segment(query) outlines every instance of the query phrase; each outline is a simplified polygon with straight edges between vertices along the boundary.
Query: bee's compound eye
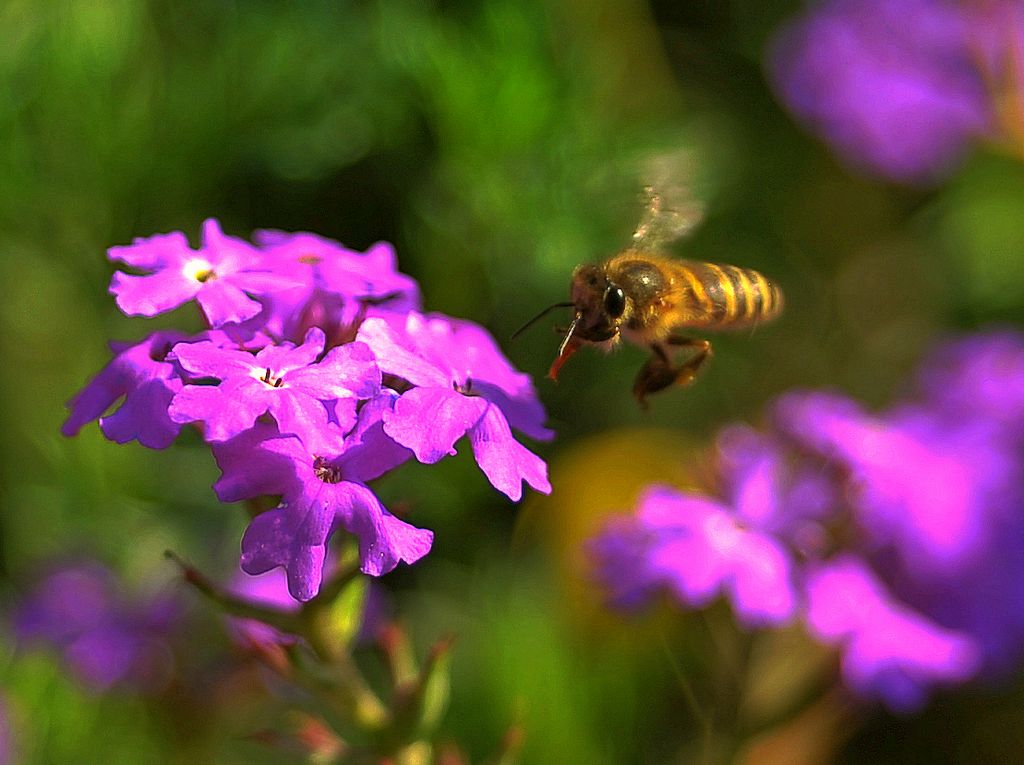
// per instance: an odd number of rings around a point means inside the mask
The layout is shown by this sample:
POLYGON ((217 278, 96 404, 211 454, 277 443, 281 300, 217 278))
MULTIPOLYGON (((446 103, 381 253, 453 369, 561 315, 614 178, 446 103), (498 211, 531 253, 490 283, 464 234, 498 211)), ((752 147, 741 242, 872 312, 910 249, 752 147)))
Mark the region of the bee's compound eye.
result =
POLYGON ((604 294, 603 302, 606 313, 612 318, 617 318, 621 316, 625 310, 626 302, 625 294, 621 288, 613 285, 609 285, 604 294))

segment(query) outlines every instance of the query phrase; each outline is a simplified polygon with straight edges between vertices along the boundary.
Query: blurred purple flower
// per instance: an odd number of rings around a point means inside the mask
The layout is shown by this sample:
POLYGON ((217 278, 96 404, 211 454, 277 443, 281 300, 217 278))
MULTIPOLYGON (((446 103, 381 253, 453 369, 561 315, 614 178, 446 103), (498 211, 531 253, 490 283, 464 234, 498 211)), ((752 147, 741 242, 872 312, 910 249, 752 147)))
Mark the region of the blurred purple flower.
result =
POLYGON ((895 181, 913 183, 934 181, 958 163, 971 140, 990 131, 993 109, 972 45, 977 32, 977 21, 962 4, 944 0, 828 0, 782 30, 771 45, 770 76, 783 101, 812 130, 822 135, 848 163, 895 181))
POLYGON ((357 399, 368 399, 380 389, 380 374, 371 352, 364 344, 352 343, 331 349, 322 360, 317 361, 324 348, 324 333, 319 328, 311 328, 302 345, 296 347, 289 343, 264 348, 254 356, 247 352, 220 347, 212 342, 186 343, 175 345, 173 352, 179 364, 196 378, 212 378, 220 381, 219 385, 186 385, 174 398, 168 411, 170 418, 179 423, 203 421, 206 439, 215 442, 225 441, 252 427, 257 418, 266 412, 272 414, 282 433, 292 433, 313 442, 327 426, 329 419, 325 402, 338 401, 333 410, 344 431, 354 424, 357 399))
POLYGON ((847 685, 862 697, 881 699, 894 711, 906 713, 918 710, 926 701, 928 689, 935 684, 952 684, 970 679, 977 671, 979 660, 977 647, 968 636, 942 627, 894 600, 866 565, 853 556, 841 556, 809 572, 806 581, 807 619, 812 634, 824 643, 842 646, 842 674, 847 685))
MULTIPOLYGON (((281 568, 275 568, 258 575, 250 575, 239 569, 229 585, 230 592, 245 599, 255 605, 272 607, 285 612, 297 611, 302 604, 289 594, 286 571, 281 568)), ((230 632, 234 640, 244 647, 259 650, 263 650, 273 646, 294 644, 298 639, 293 635, 288 635, 265 623, 251 618, 231 617, 229 621, 230 632)))
MULTIPOLYGON (((679 495, 665 502, 661 490, 651 490, 634 518, 616 520, 594 544, 602 578, 617 606, 630 607, 644 601, 657 586, 670 583, 680 600, 692 606, 704 606, 711 576, 693 561, 697 527, 726 514, 743 534, 755 534, 791 564, 787 575, 815 636, 843 651, 843 674, 847 684, 862 696, 881 699, 895 711, 918 709, 931 686, 1001 676, 1024 660, 1024 492, 1024 335, 1007 331, 971 336, 942 346, 923 364, 918 397, 876 415, 838 394, 805 391, 786 394, 774 404, 767 433, 733 425, 718 438, 719 490, 726 502, 699 495, 679 495), (672 522, 658 524, 651 508, 661 508, 672 522)), ((778 592, 778 571, 764 565, 750 570, 767 592, 778 592)), ((701 552, 702 564, 710 570, 717 558, 715 550, 701 552)), ((740 619, 744 620, 737 592, 732 594, 740 619)))
POLYGON ((993 423, 1005 428, 1011 437, 1024 438, 1020 425, 1024 422, 1024 337, 1018 332, 1007 329, 976 335, 969 335, 949 341, 938 348, 925 362, 918 376, 919 392, 926 405, 940 416, 952 422, 961 422, 966 419, 993 423))
MULTIPOLYGON (((995 423, 982 405, 976 410, 904 404, 874 418, 865 414, 852 402, 827 394, 795 394, 782 398, 776 410, 776 421, 793 435, 798 445, 841 471, 846 502, 835 513, 857 528, 856 550, 880 572, 906 603, 945 626, 969 634, 980 649, 979 669, 988 676, 1003 673, 1024 656, 1024 570, 1024 468, 1020 438, 1024 430, 1024 418, 1007 428, 1006 410, 991 412, 1000 419, 995 423)), ((938 350, 937 357, 946 356, 950 346, 938 350)), ((977 343, 984 348, 988 339, 979 335, 977 343)), ((1006 376, 1008 386, 1021 383, 1006 376)), ((974 364, 965 356, 964 366, 974 364)))
POLYGON ((116 686, 145 691, 160 690, 171 678, 173 659, 168 640, 179 619, 180 608, 170 596, 125 597, 110 571, 96 563, 82 562, 60 566, 41 579, 15 609, 14 628, 19 641, 28 644, 47 644, 60 651, 70 670, 84 685, 96 691, 105 691, 116 686))
POLYGON ((666 487, 651 487, 640 500, 634 526, 623 518, 593 542, 592 551, 597 557, 600 574, 617 606, 638 607, 659 587, 668 587, 684 603, 693 607, 704 607, 721 594, 728 594, 740 621, 749 626, 777 625, 790 621, 795 614, 796 600, 793 584, 792 562, 788 554, 772 536, 744 527, 730 509, 701 495, 681 493, 666 487))
POLYGON ((840 498, 835 475, 823 466, 795 458, 778 435, 759 432, 747 426, 733 425, 721 431, 716 443, 721 487, 728 502, 734 509, 739 522, 784 540, 804 557, 820 556, 825 551, 827 531, 824 527, 840 498))
POLYGON ((298 438, 280 435, 268 426, 259 426, 213 448, 223 475, 214 486, 221 501, 229 502, 269 494, 282 496, 281 505, 254 518, 242 538, 242 569, 256 575, 282 565, 287 570, 290 594, 298 600, 307 601, 317 593, 321 582, 327 542, 337 525, 359 538, 361 570, 376 577, 392 570, 399 562, 413 563, 429 551, 434 534, 405 523, 389 513, 366 484, 410 458, 409 451, 395 443, 383 431, 381 416, 393 406, 393 396, 384 393, 363 406, 355 431, 332 446, 323 441, 322 450, 314 451, 298 438))
POLYGON ((379 318, 365 320, 356 338, 372 347, 382 371, 412 385, 384 416, 384 430, 398 442, 412 450, 420 462, 433 463, 456 453, 454 443, 467 434, 477 462, 493 486, 513 500, 521 499, 523 480, 539 492, 550 492, 545 463, 513 438, 511 427, 539 440, 549 438, 554 434, 543 426, 545 415, 528 376, 515 370, 486 331, 471 323, 440 316, 409 313, 404 328, 398 329, 379 318))
POLYGON ((172 331, 155 332, 139 344, 119 350, 113 360, 81 391, 67 403, 71 413, 62 427, 64 436, 75 436, 87 422, 99 418, 101 430, 108 439, 122 444, 136 438, 142 445, 156 449, 164 449, 174 441, 182 426, 168 417, 167 409, 172 399, 183 387, 180 371, 167 357, 172 346, 187 339, 186 335, 172 331), (122 397, 121 406, 108 416, 102 415, 122 397))
POLYGON ((109 258, 146 273, 139 275, 116 272, 109 288, 122 312, 130 315, 153 316, 178 307, 195 297, 212 328, 243 321, 259 313, 262 305, 248 295, 261 295, 295 285, 293 278, 271 271, 259 250, 244 241, 224 235, 217 221, 209 218, 203 225, 203 247, 197 251, 190 248, 184 235, 178 232, 136 240, 132 245, 113 247, 108 251, 109 258))
POLYGON ((659 543, 657 536, 647 530, 636 515, 611 517, 602 532, 588 541, 587 550, 595 562, 595 577, 602 587, 610 605, 619 610, 631 612, 639 610, 647 606, 664 585, 649 564, 650 549, 659 543))
POLYGON ((779 429, 846 472, 848 493, 855 519, 873 550, 886 549, 907 560, 910 567, 922 567, 926 571, 942 570, 983 552, 986 518, 998 503, 1008 496, 1015 478, 1011 455, 1005 452, 984 423, 971 419, 946 428, 930 412, 919 407, 899 409, 883 417, 871 417, 850 400, 825 393, 796 393, 785 396, 776 403, 774 418, 779 429))

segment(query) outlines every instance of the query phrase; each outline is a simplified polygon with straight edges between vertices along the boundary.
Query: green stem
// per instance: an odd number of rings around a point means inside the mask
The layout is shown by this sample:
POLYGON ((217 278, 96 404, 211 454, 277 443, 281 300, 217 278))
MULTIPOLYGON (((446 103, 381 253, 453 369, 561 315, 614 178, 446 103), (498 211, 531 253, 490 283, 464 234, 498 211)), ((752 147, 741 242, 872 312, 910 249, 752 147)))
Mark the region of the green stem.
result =
POLYGON ((701 755, 700 762, 705 763, 711 762, 714 739, 714 726, 712 717, 706 714, 702 708, 688 676, 672 650, 665 632, 661 630, 660 635, 664 651, 682 692, 687 706, 698 725, 701 733, 701 755))
POLYGON ((345 566, 340 566, 331 579, 323 583, 317 595, 304 605, 304 609, 326 608, 334 602, 348 584, 352 582, 360 572, 358 560, 345 566))
POLYGON ((316 597, 304 604, 299 614, 302 627, 299 634, 305 638, 316 655, 331 668, 332 674, 338 681, 335 691, 339 693, 339 699, 349 710, 354 722, 364 731, 378 731, 387 725, 391 717, 389 710, 368 685, 352 658, 347 645, 337 639, 331 624, 331 606, 342 592, 360 573, 358 560, 341 567, 328 582, 323 585, 316 597))
POLYGON ((166 550, 165 557, 174 562, 181 568, 184 579, 204 596, 216 604, 232 616, 255 619, 290 634, 298 634, 301 626, 299 614, 283 611, 274 607, 256 604, 223 590, 211 580, 172 551, 166 550))
MULTIPOLYGON (((387 708, 365 681, 344 645, 331 634, 329 606, 358 572, 358 568, 347 567, 338 572, 316 597, 295 613, 253 603, 222 589, 210 579, 169 549, 164 555, 180 567, 186 581, 227 613, 236 617, 255 619, 287 633, 302 637, 329 671, 319 678, 315 673, 303 672, 307 685, 321 693, 330 695, 332 704, 352 720, 357 727, 368 733, 379 731, 388 724, 391 716, 387 708)), ((299 662, 293 657, 292 663, 297 666, 299 662)))

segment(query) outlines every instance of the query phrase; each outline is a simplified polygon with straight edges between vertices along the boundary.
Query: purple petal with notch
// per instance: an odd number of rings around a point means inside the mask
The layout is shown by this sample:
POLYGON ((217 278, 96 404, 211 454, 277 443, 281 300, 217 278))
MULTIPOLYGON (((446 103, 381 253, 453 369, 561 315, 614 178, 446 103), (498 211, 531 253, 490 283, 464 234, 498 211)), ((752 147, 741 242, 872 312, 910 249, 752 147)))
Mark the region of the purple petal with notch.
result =
POLYGON ((384 412, 384 430, 394 440, 412 450, 420 462, 432 464, 449 455, 456 454, 454 443, 481 420, 489 405, 483 398, 465 396, 453 390, 435 387, 412 388, 396 401, 393 411, 384 412))
POLYGON ((481 418, 468 432, 477 463, 493 486, 514 501, 518 501, 522 495, 522 482, 526 481, 535 490, 544 493, 551 493, 551 486, 547 477, 547 467, 544 461, 516 441, 502 412, 495 404, 489 404, 481 418))

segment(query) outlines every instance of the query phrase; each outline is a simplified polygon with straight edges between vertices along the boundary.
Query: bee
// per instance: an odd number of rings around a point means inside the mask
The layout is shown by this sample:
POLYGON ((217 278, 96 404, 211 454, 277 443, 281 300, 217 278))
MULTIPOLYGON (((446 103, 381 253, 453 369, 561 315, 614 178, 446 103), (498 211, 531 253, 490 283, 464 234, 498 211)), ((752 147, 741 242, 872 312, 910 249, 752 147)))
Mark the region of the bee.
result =
POLYGON ((642 407, 646 408, 646 397, 674 385, 689 386, 712 354, 711 342, 682 334, 687 329, 724 330, 750 328, 779 316, 783 306, 783 296, 778 286, 757 271, 736 266, 675 259, 663 253, 663 246, 692 228, 701 217, 701 208, 694 202, 670 209, 659 191, 648 187, 646 210, 633 235, 633 244, 602 263, 578 265, 571 278, 571 301, 553 305, 526 324, 520 332, 555 308, 572 307, 575 312, 547 376, 554 381, 567 360, 585 345, 595 345, 609 350, 624 340, 651 350, 652 355, 640 370, 633 385, 633 393, 642 407))

